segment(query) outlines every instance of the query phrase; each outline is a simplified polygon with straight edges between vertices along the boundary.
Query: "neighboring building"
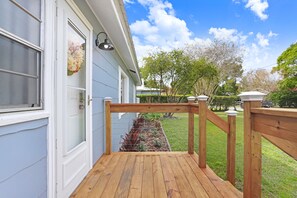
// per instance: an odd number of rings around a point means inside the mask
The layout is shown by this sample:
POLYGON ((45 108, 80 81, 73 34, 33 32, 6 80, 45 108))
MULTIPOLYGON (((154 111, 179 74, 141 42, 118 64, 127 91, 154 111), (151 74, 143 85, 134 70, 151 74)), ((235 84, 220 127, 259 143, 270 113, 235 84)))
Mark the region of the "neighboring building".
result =
POLYGON ((160 89, 158 88, 151 88, 145 87, 143 78, 142 80, 142 84, 141 86, 137 86, 136 89, 136 94, 138 95, 142 94, 143 95, 160 95, 160 89))
MULTIPOLYGON (((68 197, 73 191, 104 152, 105 145, 104 116, 104 97, 112 97, 112 103, 135 103, 136 92, 135 87, 141 84, 138 65, 122 0, 26 0, 3 0, 0 7, 0 160, 0 197, 68 197), (105 51, 98 48, 95 41, 99 32, 105 32, 116 50, 105 51)), ((121 136, 125 134, 130 126, 136 114, 113 114, 113 150, 118 151, 121 136)), ((101 33, 98 38, 102 43, 105 39, 105 34, 101 33)))

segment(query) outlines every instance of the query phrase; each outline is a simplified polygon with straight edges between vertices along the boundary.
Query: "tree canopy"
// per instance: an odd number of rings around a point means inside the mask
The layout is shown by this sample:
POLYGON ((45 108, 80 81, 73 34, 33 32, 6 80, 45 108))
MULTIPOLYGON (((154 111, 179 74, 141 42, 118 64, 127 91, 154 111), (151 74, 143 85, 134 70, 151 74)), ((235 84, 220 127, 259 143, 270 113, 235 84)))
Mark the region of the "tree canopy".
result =
POLYGON ((280 55, 277 60, 277 66, 273 68, 274 73, 275 72, 278 72, 283 78, 283 79, 280 84, 280 88, 286 89, 288 88, 290 89, 297 88, 297 43, 293 44, 280 55))
POLYGON ((209 78, 203 78, 199 79, 195 85, 195 95, 205 94, 211 96, 216 92, 220 85, 223 85, 232 81, 233 83, 238 80, 236 79, 241 77, 243 72, 242 65, 243 60, 242 59, 242 55, 240 47, 234 43, 230 42, 215 40, 208 46, 202 46, 196 43, 189 45, 185 48, 186 53, 193 59, 198 59, 203 58, 208 62, 214 65, 218 72, 218 75, 211 79, 209 78))
POLYGON ((179 94, 183 95, 191 93, 193 91, 193 87, 199 79, 204 78, 212 78, 218 74, 216 68, 212 63, 208 62, 203 58, 193 60, 181 50, 174 50, 169 52, 161 51, 153 53, 148 57, 144 58, 144 66, 145 67, 141 68, 142 75, 146 82, 147 86, 152 87, 157 87, 164 91, 168 97, 169 102, 175 101, 175 95, 179 94))
POLYGON ((280 55, 277 60, 277 66, 273 68, 273 72, 278 72, 282 77, 283 78, 278 84, 278 90, 270 94, 270 99, 274 101, 276 103, 281 107, 292 107, 297 108, 297 43, 293 44, 280 55))
POLYGON ((266 70, 262 69, 263 70, 256 70, 247 72, 242 78, 241 83, 241 91, 258 91, 266 93, 269 93, 276 90, 277 88, 277 84, 278 80, 276 76, 272 75, 271 74, 271 73, 266 70))

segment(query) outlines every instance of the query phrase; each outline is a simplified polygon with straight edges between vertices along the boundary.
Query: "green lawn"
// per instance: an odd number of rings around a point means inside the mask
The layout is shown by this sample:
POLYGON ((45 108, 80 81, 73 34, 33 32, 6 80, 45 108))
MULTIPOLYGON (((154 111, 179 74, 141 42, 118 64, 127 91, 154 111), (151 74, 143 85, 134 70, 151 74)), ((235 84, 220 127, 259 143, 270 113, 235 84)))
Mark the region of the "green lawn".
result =
MULTIPOLYGON (((262 187, 263 197, 297 197, 297 162, 286 154, 264 139, 262 140, 262 169, 263 167, 262 187)), ((207 163, 221 178, 226 179, 226 134, 221 130, 208 121, 207 126, 207 163)), ((187 135, 188 131, 187 127, 188 119, 187 114, 175 114, 176 119, 165 119, 161 121, 167 137, 173 151, 187 151, 187 135)), ((236 151, 236 187, 241 190, 243 189, 243 113, 238 113, 236 122, 237 126, 236 151)), ((198 115, 195 119, 195 150, 198 154, 198 115)), ((227 119, 226 113, 216 113, 225 120, 227 119)))

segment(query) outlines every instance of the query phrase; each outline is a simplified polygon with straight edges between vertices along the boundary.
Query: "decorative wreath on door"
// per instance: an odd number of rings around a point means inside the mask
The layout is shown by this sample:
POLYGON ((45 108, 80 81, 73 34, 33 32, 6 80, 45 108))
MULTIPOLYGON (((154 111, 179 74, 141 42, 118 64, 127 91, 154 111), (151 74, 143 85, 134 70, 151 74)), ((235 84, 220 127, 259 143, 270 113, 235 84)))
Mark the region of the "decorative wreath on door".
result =
POLYGON ((69 41, 68 44, 68 52, 67 69, 67 75, 69 76, 73 75, 73 74, 78 72, 81 68, 84 61, 84 57, 85 51, 83 47, 80 43, 74 43, 73 41, 69 41))

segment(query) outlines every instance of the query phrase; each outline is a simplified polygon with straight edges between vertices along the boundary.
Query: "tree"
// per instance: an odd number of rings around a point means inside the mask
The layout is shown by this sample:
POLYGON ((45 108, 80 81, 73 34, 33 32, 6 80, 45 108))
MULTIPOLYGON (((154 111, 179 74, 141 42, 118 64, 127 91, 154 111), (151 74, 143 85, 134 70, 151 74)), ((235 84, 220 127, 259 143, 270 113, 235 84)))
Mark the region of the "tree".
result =
POLYGON ((273 68, 273 72, 277 72, 282 76, 282 80, 278 82, 278 90, 270 94, 270 98, 281 107, 292 107, 297 108, 297 43, 296 43, 294 44, 293 44, 288 48, 278 57, 277 62, 277 66, 273 68))
POLYGON ((160 89, 163 89, 168 97, 168 102, 176 102, 176 94, 185 95, 190 93, 193 91, 193 87, 197 82, 201 78, 212 78, 218 74, 213 64, 209 63, 204 58, 193 60, 188 56, 181 50, 174 50, 169 52, 160 51, 152 54, 148 57, 144 58, 144 67, 141 69, 142 75, 147 83, 147 84, 160 87, 160 89))
POLYGON ((266 94, 276 90, 277 88, 277 84, 278 80, 276 76, 272 75, 271 74, 271 73, 266 70, 262 69, 264 70, 255 70, 247 72, 242 78, 241 83, 241 91, 258 91, 266 93, 266 94))
POLYGON ((211 96, 215 93, 219 86, 225 84, 227 81, 232 80, 236 82, 237 78, 241 77, 243 72, 242 67, 242 56, 241 52, 240 47, 231 42, 215 40, 208 46, 201 47, 198 43, 196 43, 189 45, 185 48, 186 53, 193 59, 199 59, 203 58, 209 63, 214 64, 218 72, 218 75, 211 78, 200 78, 195 87, 195 95, 205 94, 211 96))
POLYGON ((158 87, 161 95, 161 92, 165 87, 164 83, 166 78, 167 80, 167 75, 169 68, 169 64, 168 56, 166 52, 161 51, 156 53, 152 53, 147 57, 143 58, 144 63, 144 67, 141 68, 141 73, 146 82, 146 86, 151 87, 158 87))
POLYGON ((280 88, 287 89, 292 89, 297 88, 297 43, 293 44, 280 55, 277 60, 277 66, 273 68, 273 72, 278 72, 283 78, 283 80, 279 83, 280 88))
POLYGON ((232 79, 225 81, 225 83, 223 85, 219 86, 216 92, 216 95, 221 96, 234 96, 239 94, 239 86, 236 80, 237 79, 232 79))

